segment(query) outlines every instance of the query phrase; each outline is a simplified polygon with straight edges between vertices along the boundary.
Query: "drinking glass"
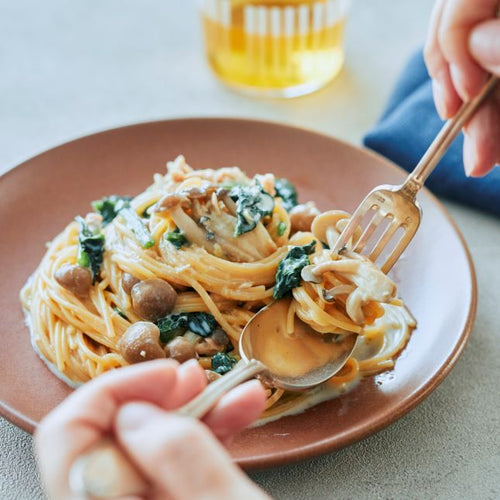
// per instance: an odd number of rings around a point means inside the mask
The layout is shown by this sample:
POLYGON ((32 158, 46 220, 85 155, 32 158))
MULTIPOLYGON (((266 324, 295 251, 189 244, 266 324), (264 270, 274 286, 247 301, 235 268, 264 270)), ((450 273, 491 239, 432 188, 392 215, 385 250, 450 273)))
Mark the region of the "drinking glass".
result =
POLYGON ((310 93, 324 86, 338 74, 344 62, 343 37, 344 26, 350 0, 201 0, 200 5, 206 51, 209 64, 217 76, 228 85, 249 93, 274 97, 294 97, 310 93))

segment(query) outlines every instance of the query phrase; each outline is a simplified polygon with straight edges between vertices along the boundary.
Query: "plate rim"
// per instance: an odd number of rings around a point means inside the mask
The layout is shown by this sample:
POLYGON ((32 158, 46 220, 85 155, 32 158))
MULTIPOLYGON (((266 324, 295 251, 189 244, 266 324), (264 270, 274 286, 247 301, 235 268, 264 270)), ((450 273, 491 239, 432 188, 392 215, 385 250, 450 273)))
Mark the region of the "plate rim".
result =
MULTIPOLYGON (((300 461, 322 455, 355 443, 389 426, 411 411, 432 393, 446 378, 458 361, 471 335, 477 310, 478 295, 476 271, 470 250, 458 226, 444 205, 425 185, 422 190, 448 222, 457 236, 466 258, 471 287, 471 299, 468 313, 460 337, 445 362, 441 364, 430 380, 410 393, 395 407, 388 408, 373 422, 358 427, 339 436, 330 436, 318 441, 280 452, 279 456, 263 454, 247 458, 236 459, 237 463, 246 470, 259 470, 300 461)), ((372 157, 387 168, 405 174, 409 173, 384 156, 361 145, 354 144, 326 133, 308 127, 284 124, 277 121, 242 117, 207 116, 197 117, 192 116, 137 122, 102 130, 79 136, 41 151, 10 168, 0 176, 0 183, 23 167, 27 168, 26 164, 41 156, 84 139, 128 129, 140 128, 144 126, 181 123, 222 122, 245 124, 252 124, 256 126, 274 126, 316 135, 372 157)), ((13 424, 25 431, 32 433, 36 430, 37 423, 21 414, 4 400, 0 400, 0 415, 13 424)))

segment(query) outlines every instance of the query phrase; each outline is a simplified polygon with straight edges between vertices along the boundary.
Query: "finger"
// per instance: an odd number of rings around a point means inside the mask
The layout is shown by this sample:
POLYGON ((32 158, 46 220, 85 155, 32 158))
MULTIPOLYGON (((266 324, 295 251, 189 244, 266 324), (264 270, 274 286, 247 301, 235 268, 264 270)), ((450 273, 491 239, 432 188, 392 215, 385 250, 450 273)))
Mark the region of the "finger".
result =
POLYGON ((433 98, 439 115, 443 119, 453 116, 457 111, 461 103, 461 100, 453 85, 450 74, 448 63, 442 54, 437 35, 439 30, 440 23, 446 0, 439 0, 435 5, 431 18, 426 44, 424 48, 424 57, 428 71, 432 79, 433 98))
POLYGON ((192 359, 181 365, 177 372, 177 382, 174 389, 168 393, 168 399, 160 406, 167 410, 175 409, 185 404, 202 391, 205 387, 207 383, 205 372, 200 366, 196 359, 192 359))
POLYGON ((498 140, 500 136, 500 108, 498 102, 491 100, 484 104, 475 114, 468 124, 464 132, 464 164, 467 175, 474 177, 482 176, 488 173, 496 163, 500 163, 500 144, 498 140))
POLYGON ((432 78, 436 78, 442 69, 448 65, 441 51, 437 35, 441 21, 442 14, 446 0, 438 0, 435 4, 431 15, 426 42, 424 48, 424 58, 429 73, 432 78))
POLYGON ((463 102, 455 89, 451 76, 449 66, 444 66, 443 68, 436 78, 432 80, 432 87, 433 97, 437 112, 442 119, 448 119, 455 115, 463 102))
POLYGON ((144 475, 156 486, 155 496, 169 495, 173 498, 262 498, 260 492, 233 463, 227 452, 202 423, 197 420, 162 411, 152 405, 143 403, 129 403, 120 408, 115 423, 115 433, 121 445, 144 475))
POLYGON ((468 45, 469 35, 473 27, 479 23, 494 17, 496 13, 497 0, 452 0, 448 0, 443 10, 440 26, 438 32, 438 39, 442 54, 450 65, 450 72, 453 83, 458 93, 463 100, 469 100, 478 93, 486 78, 486 71, 479 66, 470 54, 468 45))
POLYGON ((76 391, 42 421, 35 434, 35 444, 38 456, 43 480, 49 493, 55 496, 65 496, 68 487, 67 480, 69 469, 74 460, 112 428, 114 417, 118 407, 125 402, 138 399, 147 401, 161 406, 167 398, 169 388, 175 387, 176 379, 177 363, 170 360, 160 360, 124 368, 108 373, 90 382, 76 391))
POLYGON ((266 393, 261 383, 257 380, 253 380, 237 387, 221 398, 217 405, 206 415, 203 421, 219 439, 224 440, 244 429, 257 420, 265 408, 266 402, 266 393))
POLYGON ((500 76, 500 19, 494 19, 480 24, 473 29, 470 35, 469 42, 470 51, 475 60, 483 67, 487 69, 491 73, 500 76))

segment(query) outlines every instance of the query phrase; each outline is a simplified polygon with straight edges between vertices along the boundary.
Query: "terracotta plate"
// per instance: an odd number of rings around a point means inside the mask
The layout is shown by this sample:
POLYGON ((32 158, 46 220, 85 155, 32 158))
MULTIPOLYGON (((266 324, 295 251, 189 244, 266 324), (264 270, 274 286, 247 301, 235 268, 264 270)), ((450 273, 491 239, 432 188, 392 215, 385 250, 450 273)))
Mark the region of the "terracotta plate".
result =
MULTIPOLYGON (((368 190, 380 183, 398 183, 404 178, 404 172, 379 156, 316 133, 271 123, 232 119, 187 119, 141 124, 104 132, 70 142, 33 158, 0 178, 0 251, 2 270, 0 285, 1 323, 0 376, 0 401, 2 414, 25 430, 32 431, 40 419, 69 393, 70 389, 50 373, 32 350, 18 299, 18 292, 43 255, 45 242, 51 239, 76 215, 88 212, 90 201, 108 194, 137 194, 149 185, 155 172, 165 172, 165 162, 182 152, 192 166, 200 167, 239 166, 250 174, 272 172, 288 178, 297 185, 301 201, 316 200, 321 209, 338 208, 352 210, 368 190)), ((442 381, 456 361, 470 333, 476 306, 476 285, 471 259, 462 237, 443 208, 425 189, 420 198, 424 213, 421 229, 393 273, 401 294, 418 321, 418 327, 391 372, 364 380, 354 391, 338 399, 320 405, 305 412, 240 434, 231 445, 231 452, 238 462, 248 468, 271 466, 309 457, 348 445, 390 424, 418 404, 442 381)))

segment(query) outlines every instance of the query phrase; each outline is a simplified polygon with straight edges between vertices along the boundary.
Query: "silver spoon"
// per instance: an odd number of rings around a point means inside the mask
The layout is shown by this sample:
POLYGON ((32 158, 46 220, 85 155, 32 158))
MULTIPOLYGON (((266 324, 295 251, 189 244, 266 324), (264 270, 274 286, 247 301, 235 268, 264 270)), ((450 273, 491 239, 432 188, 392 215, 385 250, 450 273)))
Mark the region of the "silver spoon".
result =
MULTIPOLYGON (((321 335, 295 316, 294 334, 286 334, 284 319, 291 299, 282 299, 267 306, 254 315, 244 328, 239 341, 239 350, 242 359, 233 370, 208 385, 205 390, 187 404, 179 409, 176 413, 200 419, 213 407, 223 394, 245 381, 258 375, 268 385, 292 391, 303 391, 326 382, 344 366, 356 346, 357 334, 333 335, 321 335)), ((85 495, 97 498, 110 498, 123 496, 144 494, 148 489, 148 484, 138 473, 117 445, 111 440, 103 440, 75 461, 70 471, 70 488, 74 494, 85 495)))
POLYGON ((349 334, 338 336, 337 341, 325 342, 326 337, 329 341, 332 337, 320 334, 296 317, 293 335, 288 335, 284 330, 284 322, 290 299, 283 299, 274 302, 262 309, 250 319, 243 331, 239 341, 239 349, 242 360, 231 372, 212 383, 201 393, 177 412, 181 414, 200 418, 207 413, 224 393, 252 377, 258 375, 268 385, 290 391, 303 391, 325 382, 338 372, 345 364, 355 348, 357 334, 349 334))

